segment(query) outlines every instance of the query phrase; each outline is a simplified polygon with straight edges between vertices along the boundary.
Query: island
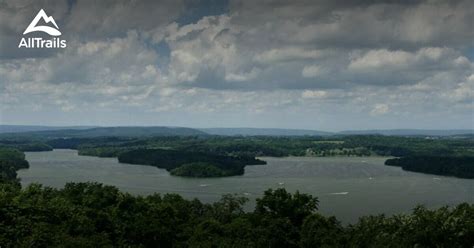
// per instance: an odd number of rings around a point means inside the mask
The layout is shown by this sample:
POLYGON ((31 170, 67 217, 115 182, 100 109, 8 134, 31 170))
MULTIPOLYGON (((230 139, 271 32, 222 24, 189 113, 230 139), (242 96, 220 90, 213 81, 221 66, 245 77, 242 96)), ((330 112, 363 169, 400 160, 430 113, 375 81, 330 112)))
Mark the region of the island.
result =
POLYGON ((474 136, 470 134, 459 134, 448 136, 392 136, 372 134, 368 135, 349 135, 337 134, 321 136, 225 136, 205 134, 199 131, 159 128, 97 128, 89 130, 63 130, 0 134, 0 146, 8 147, 24 151, 41 151, 55 149, 77 149, 80 156, 117 157, 120 162, 125 163, 151 165, 165 169, 173 176, 196 177, 217 177, 243 175, 245 165, 263 164, 257 157, 279 157, 296 156, 319 157, 355 157, 376 156, 389 157, 386 166, 400 166, 403 170, 464 178, 472 178, 474 150, 474 136))
MULTIPOLYGON (((236 195, 223 195, 220 200, 212 203, 206 203, 196 199, 187 199, 177 194, 154 194, 146 196, 134 195, 121 191, 116 187, 90 182, 75 183, 71 182, 60 188, 52 188, 33 183, 23 188, 16 177, 16 170, 28 166, 21 151, 0 147, 0 243, 6 247, 211 247, 414 247, 472 247, 473 241, 472 217, 474 213, 474 205, 466 203, 451 207, 442 207, 438 209, 430 209, 420 206, 414 208, 413 212, 393 216, 377 215, 361 217, 358 222, 344 226, 335 216, 326 216, 319 212, 319 199, 315 196, 298 192, 288 192, 285 188, 269 189, 257 198, 254 209, 245 210, 244 205, 249 199, 236 195)), ((200 164, 181 165, 187 168, 207 166, 207 164, 200 164)), ((153 158, 156 151, 139 151, 153 158)))
POLYGON ((149 165, 168 170, 173 175, 191 177, 216 177, 240 175, 244 174, 244 167, 247 165, 253 165, 266 164, 266 162, 249 156, 235 156, 215 154, 207 152, 192 152, 180 150, 158 149, 137 149, 118 154, 118 161, 122 163, 149 165))

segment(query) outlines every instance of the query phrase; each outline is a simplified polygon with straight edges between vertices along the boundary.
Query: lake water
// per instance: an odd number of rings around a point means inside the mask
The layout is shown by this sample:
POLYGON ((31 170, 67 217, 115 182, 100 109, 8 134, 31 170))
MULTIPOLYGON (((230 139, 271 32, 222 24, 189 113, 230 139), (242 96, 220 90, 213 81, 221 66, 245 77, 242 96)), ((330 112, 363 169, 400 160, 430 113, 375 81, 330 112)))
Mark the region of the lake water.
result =
POLYGON ((122 190, 135 194, 170 193, 177 193, 186 198, 197 198, 205 202, 212 202, 218 200, 222 194, 235 193, 252 199, 246 208, 253 209, 255 198, 261 197, 265 189, 283 187, 292 192, 297 190, 319 197, 320 203, 320 212, 326 215, 334 215, 345 223, 355 222, 360 216, 380 213, 391 214, 408 212, 418 204, 422 204, 428 207, 437 207, 465 202, 474 203, 474 180, 429 175, 404 171, 397 167, 383 165, 386 158, 376 157, 360 157, 303 158, 299 157, 279 158, 263 157, 268 164, 262 165, 246 166, 244 175, 231 177, 198 179, 177 177, 172 176, 165 170, 150 166, 123 164, 118 163, 116 158, 102 158, 77 155, 77 151, 60 149, 49 152, 26 152, 26 158, 30 164, 30 168, 17 172, 24 186, 33 183, 40 183, 47 186, 63 187, 66 182, 77 182, 94 181, 116 186, 122 190))

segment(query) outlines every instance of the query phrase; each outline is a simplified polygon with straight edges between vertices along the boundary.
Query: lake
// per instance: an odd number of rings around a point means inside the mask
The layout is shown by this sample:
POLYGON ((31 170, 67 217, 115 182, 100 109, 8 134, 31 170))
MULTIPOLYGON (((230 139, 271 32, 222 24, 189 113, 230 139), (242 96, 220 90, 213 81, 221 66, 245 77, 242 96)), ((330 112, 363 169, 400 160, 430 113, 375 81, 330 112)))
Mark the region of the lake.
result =
POLYGON ((246 208, 253 209, 255 198, 261 197, 266 189, 283 187, 292 192, 297 190, 317 196, 320 201, 320 212, 326 215, 334 215, 344 223, 354 223, 360 216, 380 213, 391 214, 408 212, 418 204, 433 208, 465 202, 474 203, 474 180, 454 178, 402 171, 399 167, 384 166, 384 157, 338 157, 316 158, 298 157, 280 158, 262 157, 269 164, 246 166, 244 175, 222 178, 186 178, 170 176, 166 170, 150 166, 119 164, 116 158, 102 158, 86 156, 78 156, 76 150, 57 149, 49 152, 26 152, 26 158, 30 164, 30 169, 19 170, 18 174, 23 186, 33 183, 40 183, 47 186, 63 187, 66 182, 79 182, 94 181, 116 186, 122 190, 134 194, 177 193, 186 198, 197 198, 205 202, 212 202, 218 200, 222 194, 233 193, 252 199, 246 208))

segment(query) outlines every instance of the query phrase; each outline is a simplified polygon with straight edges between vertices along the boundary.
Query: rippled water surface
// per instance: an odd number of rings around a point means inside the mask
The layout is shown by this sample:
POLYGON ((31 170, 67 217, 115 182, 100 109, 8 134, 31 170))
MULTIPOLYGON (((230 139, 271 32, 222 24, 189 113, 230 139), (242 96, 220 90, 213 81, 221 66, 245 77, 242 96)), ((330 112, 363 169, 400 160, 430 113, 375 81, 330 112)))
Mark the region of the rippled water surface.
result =
POLYGON ((53 187, 63 187, 66 182, 77 182, 94 181, 116 186, 122 190, 135 194, 168 193, 178 193, 187 198, 197 198, 206 202, 216 201, 222 194, 236 193, 251 199, 247 207, 252 209, 255 197, 260 197, 265 189, 283 187, 288 190, 309 193, 320 198, 320 210, 323 214, 336 216, 344 222, 353 222, 363 215, 384 213, 389 214, 400 213, 409 211, 418 204, 423 204, 429 207, 437 207, 465 202, 474 203, 474 180, 461 179, 407 172, 399 168, 382 165, 386 158, 377 157, 353 158, 303 158, 299 157, 281 158, 263 157, 269 164, 263 165, 247 166, 243 176, 201 179, 173 177, 165 170, 150 166, 119 164, 116 158, 102 158, 83 156, 78 156, 76 150, 56 150, 49 152, 27 152, 26 156, 31 168, 17 172, 24 186, 34 182, 53 187))

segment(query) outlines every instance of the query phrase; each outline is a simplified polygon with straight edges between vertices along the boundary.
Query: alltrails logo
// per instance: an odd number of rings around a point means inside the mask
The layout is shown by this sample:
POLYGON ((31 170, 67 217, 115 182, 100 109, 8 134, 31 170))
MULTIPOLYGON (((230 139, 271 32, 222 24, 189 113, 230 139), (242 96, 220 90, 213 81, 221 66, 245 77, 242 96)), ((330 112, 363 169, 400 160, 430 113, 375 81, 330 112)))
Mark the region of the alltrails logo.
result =
MULTIPOLYGON (((48 17, 43 9, 41 9, 33 20, 26 29, 23 34, 24 35, 33 32, 43 32, 48 34, 51 36, 60 36, 61 34, 57 25, 53 17, 51 16, 48 17), (38 22, 42 19, 45 24, 53 23, 54 27, 52 26, 38 25, 38 22)), ((67 45, 65 40, 60 39, 59 37, 55 37, 51 39, 44 39, 40 37, 29 37, 27 38, 22 38, 18 46, 20 48, 24 47, 25 48, 66 48, 67 45)))

